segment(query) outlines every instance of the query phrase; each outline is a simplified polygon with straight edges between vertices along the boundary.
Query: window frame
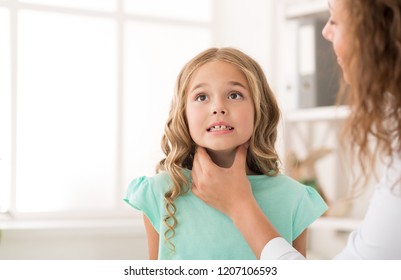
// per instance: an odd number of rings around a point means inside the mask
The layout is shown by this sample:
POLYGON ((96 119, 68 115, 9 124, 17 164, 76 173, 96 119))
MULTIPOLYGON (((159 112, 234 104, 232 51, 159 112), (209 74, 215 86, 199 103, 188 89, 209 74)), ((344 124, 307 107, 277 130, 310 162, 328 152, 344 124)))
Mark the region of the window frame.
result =
POLYGON ((74 227, 72 221, 79 221, 74 226, 82 227, 82 221, 93 221, 86 224, 100 226, 106 222, 119 226, 119 222, 110 222, 118 220, 122 224, 127 220, 138 220, 142 217, 141 213, 124 204, 120 203, 127 187, 122 183, 123 151, 121 147, 123 137, 122 124, 124 120, 120 109, 117 118, 117 164, 116 197, 114 202, 115 206, 112 210, 86 210, 47 212, 23 213, 17 211, 16 206, 17 199, 16 194, 16 135, 17 125, 16 118, 17 100, 16 96, 18 83, 17 78, 17 70, 18 22, 18 14, 20 10, 43 11, 58 14, 79 15, 89 17, 109 18, 115 20, 117 25, 117 73, 117 95, 118 109, 123 108, 124 90, 124 58, 125 54, 124 45, 124 28, 132 21, 142 21, 182 25, 186 27, 191 26, 197 28, 202 27, 209 30, 212 42, 214 37, 213 20, 213 4, 211 12, 210 21, 206 22, 167 18, 157 18, 149 16, 134 15, 124 11, 124 0, 116 0, 116 11, 106 11, 54 6, 41 4, 25 3, 14 0, 2 0, 0 4, 0 8, 4 8, 9 11, 10 49, 10 90, 9 94, 11 107, 9 136, 10 140, 10 161, 9 165, 10 173, 10 194, 8 211, 0 212, 0 228, 59 228, 63 226, 60 222, 69 227, 74 227))

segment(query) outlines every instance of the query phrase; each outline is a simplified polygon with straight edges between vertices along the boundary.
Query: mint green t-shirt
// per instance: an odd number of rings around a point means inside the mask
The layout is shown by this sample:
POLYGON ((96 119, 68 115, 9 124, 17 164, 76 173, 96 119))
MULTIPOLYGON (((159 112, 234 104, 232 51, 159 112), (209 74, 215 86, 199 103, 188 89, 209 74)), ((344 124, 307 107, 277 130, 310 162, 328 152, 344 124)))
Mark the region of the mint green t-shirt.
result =
MULTIPOLYGON (((220 259, 226 260, 233 259, 246 259, 255 260, 255 256, 245 240, 227 216, 206 204, 198 198, 190 191, 184 195, 177 198, 175 204, 177 209, 176 216, 178 223, 175 229, 175 235, 171 240, 175 246, 175 252, 173 253, 164 239, 165 226, 162 221, 166 214, 164 196, 172 183, 168 174, 164 172, 151 177, 140 177, 133 180, 129 186, 124 200, 133 207, 143 212, 149 219, 154 228, 159 234, 158 259, 194 260, 199 259, 207 260, 220 259)), ((307 227, 327 210, 327 206, 317 192, 311 187, 303 185, 287 176, 280 174, 273 177, 262 175, 247 176, 251 184, 253 193, 260 207, 280 234, 290 243, 300 235, 307 227)), ((184 170, 185 175, 190 179, 190 170, 184 170)))

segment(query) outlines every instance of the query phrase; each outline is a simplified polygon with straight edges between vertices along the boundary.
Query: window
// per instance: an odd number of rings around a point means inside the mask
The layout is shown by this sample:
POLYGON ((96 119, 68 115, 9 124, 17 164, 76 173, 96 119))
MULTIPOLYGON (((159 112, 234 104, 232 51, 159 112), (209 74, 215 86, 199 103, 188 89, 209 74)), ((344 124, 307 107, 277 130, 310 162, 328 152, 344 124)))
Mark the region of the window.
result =
POLYGON ((10 74, 10 15, 9 10, 0 7, 0 87, 0 213, 5 212, 10 208, 11 187, 11 168, 10 170, 11 162, 11 102, 10 87, 11 83, 10 74))
POLYGON ((77 217, 122 213, 127 208, 122 199, 128 184, 133 178, 142 175, 152 175, 156 164, 162 157, 160 141, 168 111, 176 77, 180 69, 187 60, 212 44, 212 13, 211 0, 176 0, 167 2, 159 0, 128 0, 124 1, 100 0, 26 0, 22 1, 0 1, 0 126, 0 212, 21 216, 35 214, 34 218, 43 215, 77 217))

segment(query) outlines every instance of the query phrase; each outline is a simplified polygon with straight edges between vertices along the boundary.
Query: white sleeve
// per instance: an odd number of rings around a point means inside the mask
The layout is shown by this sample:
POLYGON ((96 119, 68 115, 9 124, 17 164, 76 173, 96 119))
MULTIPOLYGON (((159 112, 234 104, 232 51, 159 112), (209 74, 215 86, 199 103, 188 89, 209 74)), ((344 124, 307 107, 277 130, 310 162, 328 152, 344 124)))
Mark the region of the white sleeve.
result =
POLYGON ((401 160, 398 158, 393 158, 392 165, 387 168, 380 182, 377 186, 371 199, 369 207, 363 222, 360 228, 350 234, 347 245, 341 253, 334 258, 337 259, 401 259, 401 183, 400 179, 401 173, 401 160))
POLYGON ((267 260, 305 260, 304 256, 301 254, 288 243, 284 238, 280 237, 276 237, 268 242, 263 249, 261 255, 260 259, 267 260))

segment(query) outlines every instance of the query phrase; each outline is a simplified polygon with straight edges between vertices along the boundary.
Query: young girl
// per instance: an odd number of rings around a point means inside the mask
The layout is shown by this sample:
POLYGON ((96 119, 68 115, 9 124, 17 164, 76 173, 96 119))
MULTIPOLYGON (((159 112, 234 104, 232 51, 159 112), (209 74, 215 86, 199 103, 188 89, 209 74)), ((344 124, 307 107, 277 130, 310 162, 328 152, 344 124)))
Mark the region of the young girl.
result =
POLYGON ((253 59, 238 50, 230 48, 211 48, 199 54, 185 65, 178 77, 176 88, 162 141, 162 148, 166 156, 159 164, 158 174, 152 177, 141 177, 134 180, 129 186, 125 201, 135 208, 143 211, 148 241, 149 255, 150 259, 255 259, 255 256, 245 240, 228 217, 206 204, 194 195, 191 190, 192 179, 191 172, 196 150, 203 150, 218 167, 228 168, 232 166, 236 155, 244 157, 246 175, 252 187, 253 195, 264 213, 284 238, 305 255, 306 247, 306 228, 326 210, 326 205, 314 189, 303 185, 279 173, 278 165, 279 159, 274 147, 277 134, 277 126, 279 119, 279 109, 261 68, 253 59))

